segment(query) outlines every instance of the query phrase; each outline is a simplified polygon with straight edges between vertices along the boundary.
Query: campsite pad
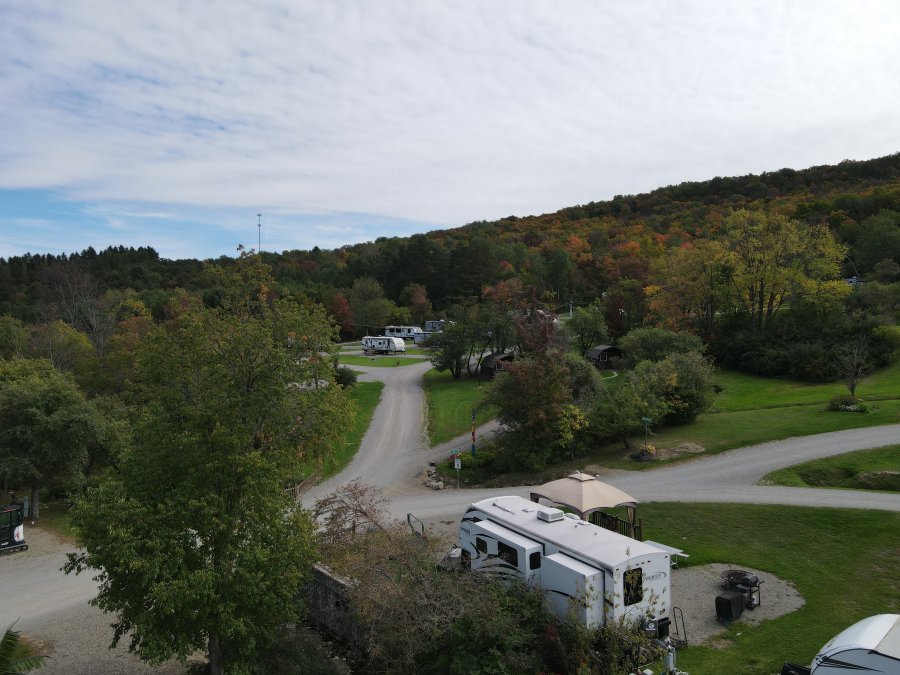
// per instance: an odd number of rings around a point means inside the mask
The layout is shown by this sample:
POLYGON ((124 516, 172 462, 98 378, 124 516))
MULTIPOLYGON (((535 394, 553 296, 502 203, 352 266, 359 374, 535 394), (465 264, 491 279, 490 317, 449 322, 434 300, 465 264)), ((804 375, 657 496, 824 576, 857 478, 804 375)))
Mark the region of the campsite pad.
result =
POLYGON ((724 591, 721 580, 721 572, 731 569, 740 569, 757 576, 762 583, 760 589, 761 604, 754 610, 745 609, 739 621, 753 626, 764 620, 773 619, 796 610, 803 606, 805 601, 792 585, 770 573, 743 566, 715 563, 705 565, 675 569, 672 576, 672 604, 683 611, 689 646, 705 642, 709 643, 711 638, 727 629, 716 620, 715 597, 724 591))

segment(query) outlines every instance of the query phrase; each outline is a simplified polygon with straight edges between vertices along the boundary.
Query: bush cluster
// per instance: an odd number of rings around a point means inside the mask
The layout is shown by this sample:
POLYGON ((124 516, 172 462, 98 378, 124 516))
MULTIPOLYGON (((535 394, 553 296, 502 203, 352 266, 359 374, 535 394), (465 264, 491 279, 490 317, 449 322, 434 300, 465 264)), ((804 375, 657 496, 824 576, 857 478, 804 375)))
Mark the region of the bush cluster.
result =
POLYGON ((860 398, 847 395, 839 395, 830 399, 826 409, 830 411, 865 413, 869 411, 869 406, 860 398))

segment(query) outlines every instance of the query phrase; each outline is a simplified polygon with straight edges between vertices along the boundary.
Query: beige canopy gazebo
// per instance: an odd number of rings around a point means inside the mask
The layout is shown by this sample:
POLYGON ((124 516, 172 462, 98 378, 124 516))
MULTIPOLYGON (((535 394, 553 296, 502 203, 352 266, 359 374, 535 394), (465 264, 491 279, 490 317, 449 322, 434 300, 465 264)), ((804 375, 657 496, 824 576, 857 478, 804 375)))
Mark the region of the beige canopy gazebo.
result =
POLYGON ((605 509, 623 506, 627 508, 630 536, 635 537, 635 512, 637 500, 621 490, 598 480, 589 474, 578 472, 534 488, 530 493, 530 499, 537 503, 541 498, 570 508, 582 518, 587 520, 591 513, 605 509))

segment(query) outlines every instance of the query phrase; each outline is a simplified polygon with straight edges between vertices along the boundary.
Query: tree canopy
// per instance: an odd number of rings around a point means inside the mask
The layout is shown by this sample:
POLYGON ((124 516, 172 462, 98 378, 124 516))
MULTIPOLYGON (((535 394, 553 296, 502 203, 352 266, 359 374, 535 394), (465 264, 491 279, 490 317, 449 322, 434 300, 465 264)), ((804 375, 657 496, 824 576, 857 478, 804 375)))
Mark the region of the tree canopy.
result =
POLYGON ((211 673, 246 672, 271 641, 277 626, 298 616, 297 592, 313 556, 312 526, 305 513, 292 504, 282 488, 294 475, 300 455, 325 453, 351 411, 346 393, 335 384, 325 355, 333 330, 323 312, 269 297, 271 278, 257 260, 244 259, 237 270, 220 277, 221 300, 217 309, 189 309, 168 325, 154 328, 138 356, 135 380, 142 412, 136 420, 135 447, 124 455, 116 470, 77 502, 73 516, 84 552, 72 555, 67 570, 97 569, 101 588, 94 604, 116 615, 115 641, 130 633, 130 648, 152 663, 202 650, 209 655, 211 673))

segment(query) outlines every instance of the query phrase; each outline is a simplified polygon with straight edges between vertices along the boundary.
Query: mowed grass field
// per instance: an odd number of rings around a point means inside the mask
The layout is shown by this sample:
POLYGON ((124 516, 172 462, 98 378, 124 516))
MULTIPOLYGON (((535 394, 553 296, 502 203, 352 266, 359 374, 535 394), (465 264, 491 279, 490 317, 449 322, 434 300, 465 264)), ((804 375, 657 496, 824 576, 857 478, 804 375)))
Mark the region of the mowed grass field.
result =
POLYGON ((807 462, 773 472, 763 477, 763 482, 794 487, 821 487, 894 491, 900 491, 900 445, 858 451, 807 462))
POLYGON ((332 455, 328 458, 322 468, 322 479, 327 478, 341 471, 352 459, 358 450, 362 439, 371 422, 374 411, 380 400, 385 383, 374 381, 376 382, 358 382, 351 391, 351 397, 357 407, 357 413, 354 418, 353 423, 347 431, 343 442, 337 444, 332 455))
MULTIPOLYGON (((770 379, 728 371, 718 371, 715 379, 721 390, 715 397, 712 408, 691 424, 662 428, 650 427, 650 442, 660 448, 675 448, 689 444, 702 447, 707 454, 799 436, 888 424, 900 423, 900 362, 869 375, 858 387, 857 394, 870 401, 871 411, 866 413, 836 412, 825 410, 827 403, 834 396, 847 392, 841 383, 811 384, 781 379, 770 379)), ((470 419, 444 404, 444 400, 463 396, 467 410, 478 400, 472 381, 464 377, 456 382, 446 374, 442 386, 429 389, 426 376, 426 392, 429 398, 429 410, 446 410, 440 433, 434 437, 445 440, 466 432, 470 419)), ((615 469, 645 470, 658 466, 658 462, 639 463, 632 460, 620 441, 594 448, 587 454, 576 454, 575 461, 562 461, 533 476, 533 480, 549 480, 589 464, 596 464, 615 469)), ((525 479, 522 475, 493 476, 499 485, 518 485, 525 479)), ((603 380, 610 389, 619 386, 625 379, 623 374, 603 380)), ((632 439, 633 447, 639 447, 644 441, 642 436, 632 439)), ((473 476, 474 484, 488 480, 487 474, 477 478, 473 476)), ((679 461, 697 454, 690 454, 665 461, 679 461)))
MULTIPOLYGON (((690 554, 690 566, 716 562, 768 571, 794 584, 807 603, 798 611, 755 626, 736 621, 714 646, 690 646, 678 654, 678 668, 700 675, 716 673, 764 675, 778 673, 786 660, 806 665, 830 638, 857 621, 877 613, 900 613, 900 513, 855 510, 821 509, 764 505, 652 503, 639 505, 639 514, 644 520, 647 538, 677 546, 690 554)), ((761 603, 766 603, 766 585, 761 586, 761 603)), ((709 609, 714 614, 714 598, 711 594, 709 609)))
POLYGON ((873 411, 868 413, 836 412, 825 410, 826 403, 834 396, 846 393, 846 388, 841 383, 811 384, 781 379, 769 379, 728 371, 717 371, 716 382, 722 389, 715 397, 713 408, 691 425, 654 430, 653 443, 661 447, 673 447, 683 443, 696 443, 713 452, 792 437, 900 422, 900 361, 869 376, 858 387, 857 394, 872 403, 873 411))
MULTIPOLYGON (((473 408, 483 402, 487 385, 465 376, 455 381, 449 371, 441 372, 430 370, 424 375, 424 385, 428 409, 429 438, 432 445, 440 444, 465 433, 471 429, 471 416, 473 408)), ((481 407, 476 413, 476 424, 480 425, 493 418, 496 412, 490 407, 481 407)))
POLYGON ((417 357, 412 357, 401 355, 356 356, 352 355, 340 355, 338 361, 341 365, 349 365, 379 367, 391 368, 398 367, 420 363, 428 359, 417 357))

